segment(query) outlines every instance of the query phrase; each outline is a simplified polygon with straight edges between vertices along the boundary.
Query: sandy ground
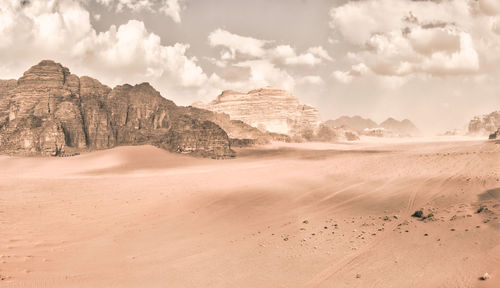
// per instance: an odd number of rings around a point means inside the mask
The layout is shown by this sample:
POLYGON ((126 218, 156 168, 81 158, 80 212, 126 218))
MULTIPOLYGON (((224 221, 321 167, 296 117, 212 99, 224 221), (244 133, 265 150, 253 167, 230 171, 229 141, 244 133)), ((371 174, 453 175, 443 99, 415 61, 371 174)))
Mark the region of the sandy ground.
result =
POLYGON ((238 151, 239 157, 233 160, 207 160, 172 154, 153 147, 124 147, 67 158, 21 158, 0 156, 0 287, 421 287, 500 287, 500 145, 492 141, 431 140, 414 142, 403 141, 380 143, 373 141, 351 144, 316 144, 272 145, 238 151), (435 216, 424 220, 412 217, 413 212, 422 208, 425 216, 431 213, 435 216), (492 279, 478 280, 487 271, 492 279))

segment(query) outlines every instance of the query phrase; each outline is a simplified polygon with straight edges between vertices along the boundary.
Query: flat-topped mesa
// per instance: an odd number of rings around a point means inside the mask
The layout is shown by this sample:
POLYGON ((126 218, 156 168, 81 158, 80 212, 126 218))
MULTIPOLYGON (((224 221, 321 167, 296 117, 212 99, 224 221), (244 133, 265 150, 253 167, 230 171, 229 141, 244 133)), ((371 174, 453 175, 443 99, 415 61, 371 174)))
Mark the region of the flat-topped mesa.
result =
POLYGON ((321 121, 321 117, 317 109, 311 106, 301 104, 297 98, 285 90, 270 88, 253 89, 247 93, 228 90, 223 92, 214 100, 207 104, 193 103, 193 106, 210 110, 219 113, 226 113, 234 120, 240 120, 245 123, 264 131, 292 135, 300 134, 300 131, 306 128, 317 128, 321 121))
POLYGON ((89 77, 79 77, 70 73, 69 69, 54 61, 44 60, 29 69, 16 83, 0 81, 0 152, 12 154, 35 155, 55 155, 67 152, 76 152, 110 148, 119 145, 129 145, 152 144, 172 151, 202 155, 206 157, 219 158, 231 157, 235 154, 230 148, 230 141, 225 131, 205 117, 191 117, 178 111, 184 111, 171 101, 164 98, 148 82, 133 86, 127 84, 118 86, 112 89, 89 77))

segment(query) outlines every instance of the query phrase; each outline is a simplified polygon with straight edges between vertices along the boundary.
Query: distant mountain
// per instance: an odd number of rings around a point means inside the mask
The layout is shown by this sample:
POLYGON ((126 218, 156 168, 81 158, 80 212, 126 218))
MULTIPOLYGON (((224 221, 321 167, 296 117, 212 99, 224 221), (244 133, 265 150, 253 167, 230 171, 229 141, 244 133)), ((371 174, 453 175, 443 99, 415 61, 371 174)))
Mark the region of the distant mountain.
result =
POLYGON ((260 88, 245 93, 234 91, 224 91, 215 99, 207 104, 196 102, 193 106, 215 112, 228 114, 232 120, 239 120, 264 132, 270 132, 284 134, 294 136, 301 133, 304 129, 317 128, 321 122, 321 117, 318 110, 311 106, 301 104, 297 98, 285 90, 270 88, 260 88))
POLYGON ((419 131, 411 121, 407 119, 400 121, 390 118, 379 124, 370 119, 357 116, 342 116, 334 120, 329 120, 324 123, 331 127, 344 127, 358 132, 363 135, 383 137, 412 136, 418 135, 419 131))
POLYGON ((117 86, 112 89, 89 77, 79 77, 70 73, 69 69, 53 61, 45 60, 30 68, 19 80, 8 80, 0 81, 0 152, 12 154, 31 155, 61 155, 109 148, 121 145, 132 145, 151 144, 172 151, 200 155, 206 157, 219 158, 232 157, 234 153, 230 147, 231 141, 227 134, 217 123, 230 127, 237 127, 241 133, 255 129, 245 124, 231 121, 228 116, 216 115, 210 111, 189 107, 179 107, 171 101, 164 98, 148 82, 133 86, 127 84, 117 86))
POLYGON ((412 136, 416 135, 420 132, 417 128, 410 120, 406 119, 399 121, 393 118, 388 118, 383 122, 378 125, 383 128, 394 132, 400 135, 401 136, 412 136))
POLYGON ((471 134, 487 135, 497 131, 500 127, 500 110, 485 115, 475 116, 469 123, 468 130, 470 135, 471 134))
POLYGON ((378 124, 372 120, 367 118, 366 119, 359 116, 351 116, 353 117, 346 116, 342 116, 334 120, 329 120, 324 123, 332 127, 340 127, 344 126, 353 130, 358 131, 362 131, 367 128, 374 128, 378 127, 378 124))

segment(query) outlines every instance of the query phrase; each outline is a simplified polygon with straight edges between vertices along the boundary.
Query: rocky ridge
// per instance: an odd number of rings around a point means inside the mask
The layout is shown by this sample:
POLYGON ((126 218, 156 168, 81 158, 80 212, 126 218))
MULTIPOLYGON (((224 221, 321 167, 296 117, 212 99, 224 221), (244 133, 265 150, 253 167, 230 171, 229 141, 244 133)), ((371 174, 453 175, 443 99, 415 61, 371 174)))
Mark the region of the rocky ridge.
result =
POLYGON ((164 98, 148 82, 133 86, 127 84, 118 86, 112 89, 89 77, 79 77, 70 73, 69 69, 53 61, 45 60, 30 68, 19 80, 0 81, 0 152, 12 154, 33 155, 58 155, 88 150, 106 149, 121 145, 132 145, 151 144, 172 151, 193 154, 215 158, 224 158, 234 156, 227 133, 210 119, 214 118, 213 114, 200 110, 185 113, 188 108, 176 106, 173 102, 164 98))

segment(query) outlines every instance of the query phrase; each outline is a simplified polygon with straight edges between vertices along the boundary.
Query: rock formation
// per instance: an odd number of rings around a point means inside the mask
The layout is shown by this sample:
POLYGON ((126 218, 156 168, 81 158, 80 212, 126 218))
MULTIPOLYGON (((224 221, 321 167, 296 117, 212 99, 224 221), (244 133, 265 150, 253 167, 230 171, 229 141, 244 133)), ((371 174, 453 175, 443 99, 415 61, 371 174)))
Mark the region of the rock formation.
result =
POLYGON ((358 132, 362 131, 367 128, 374 128, 378 127, 378 124, 372 120, 367 118, 366 119, 359 116, 351 116, 353 117, 346 116, 342 116, 334 120, 329 120, 324 123, 328 125, 331 127, 341 127, 343 126, 358 132))
POLYGON ((400 136, 414 136, 418 134, 419 132, 415 125, 409 120, 405 119, 401 121, 399 121, 393 118, 388 118, 383 122, 379 124, 380 127, 393 132, 399 135, 400 136))
POLYGON ((321 116, 316 108, 306 105, 300 104, 297 98, 289 93, 283 90, 268 88, 263 88, 244 93, 233 91, 224 91, 214 100, 207 104, 199 103, 194 103, 193 106, 220 113, 228 114, 233 120, 239 120, 264 132, 270 132, 284 134, 292 136, 298 135, 306 128, 311 128, 316 129, 321 122, 321 116))
POLYGON ((489 139, 491 140, 500 138, 500 127, 498 130, 493 133, 489 135, 489 139))
POLYGON ((333 126, 326 123, 322 123, 313 137, 314 141, 324 142, 347 141, 354 141, 360 139, 358 133, 349 128, 345 126, 333 126))
POLYGON ((406 119, 400 121, 390 118, 379 124, 370 119, 366 118, 366 119, 359 116, 342 116, 334 120, 329 120, 324 123, 327 125, 336 128, 342 128, 355 131, 359 134, 368 136, 385 137, 398 137, 415 136, 420 133, 414 124, 410 120, 406 119))
POLYGON ((481 135, 486 135, 490 134, 494 132, 500 128, 500 111, 496 111, 486 115, 482 115, 474 117, 469 123, 468 130, 470 134, 481 135))
POLYGON ((18 80, 0 81, 0 151, 4 153, 32 155, 56 155, 64 153, 109 148, 119 145, 130 145, 151 144, 173 151, 184 153, 190 153, 213 158, 223 158, 233 156, 234 152, 230 149, 230 140, 225 131, 211 120, 213 112, 199 110, 185 113, 186 108, 177 106, 171 101, 164 98, 152 87, 147 83, 132 86, 127 84, 112 89, 89 77, 78 77, 60 64, 46 60, 32 67, 18 80))

